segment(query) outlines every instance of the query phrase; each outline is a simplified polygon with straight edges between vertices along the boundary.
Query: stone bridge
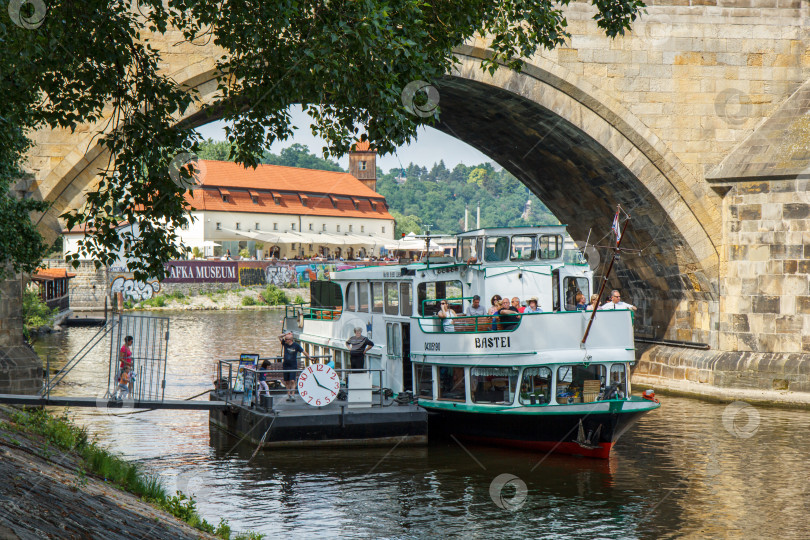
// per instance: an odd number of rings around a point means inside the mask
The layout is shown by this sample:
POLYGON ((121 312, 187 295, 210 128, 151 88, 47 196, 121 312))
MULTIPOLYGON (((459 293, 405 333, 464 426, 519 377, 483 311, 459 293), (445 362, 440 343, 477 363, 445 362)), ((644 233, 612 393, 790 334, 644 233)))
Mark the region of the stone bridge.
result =
MULTIPOLYGON (((807 3, 796 0, 673 0, 653 3, 628 36, 610 41, 597 29, 590 4, 574 2, 566 9, 571 38, 566 45, 528 59, 521 74, 503 68, 491 76, 480 70, 480 59, 488 53, 485 40, 472 42, 458 48, 459 67, 436 84, 440 96, 441 120, 437 128, 483 151, 531 188, 581 242, 590 234, 600 244, 618 203, 632 216, 623 255, 612 282, 639 308, 636 326, 637 337, 646 338, 635 375, 638 381, 663 383, 675 379, 696 387, 731 386, 810 392, 803 352, 810 351, 810 248, 810 198, 806 192, 810 162, 810 85, 810 56, 806 31, 807 3), (705 343, 709 350, 684 348, 671 342, 705 343)), ((82 203, 108 157, 95 142, 97 126, 82 126, 74 132, 43 131, 36 134, 28 165, 35 179, 28 189, 54 205, 41 222, 42 230, 57 228, 55 216, 82 203)), ((200 101, 183 121, 194 127, 211 120, 206 110, 216 88, 212 73, 216 49, 185 43, 180 34, 168 34, 152 40, 164 53, 166 74, 199 92, 200 101)))

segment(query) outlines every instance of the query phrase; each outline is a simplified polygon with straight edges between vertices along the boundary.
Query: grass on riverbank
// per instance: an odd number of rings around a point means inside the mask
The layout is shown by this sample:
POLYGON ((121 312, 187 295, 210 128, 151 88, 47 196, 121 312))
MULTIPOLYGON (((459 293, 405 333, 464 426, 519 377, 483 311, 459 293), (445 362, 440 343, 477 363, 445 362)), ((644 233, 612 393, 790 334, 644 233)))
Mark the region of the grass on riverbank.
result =
POLYGON ((181 291, 165 294, 158 294, 146 300, 139 302, 126 301, 124 307, 131 310, 154 309, 238 309, 242 307, 263 306, 267 307, 282 306, 291 303, 290 297, 295 294, 292 303, 301 304, 307 301, 301 293, 306 289, 282 289, 270 284, 263 288, 253 287, 254 288, 221 289, 214 291, 200 292, 196 294, 184 295, 181 291))
POLYGON ((43 409, 10 409, 10 422, 0 421, 0 430, 37 434, 44 438, 47 446, 54 447, 66 452, 72 452, 85 466, 79 469, 79 486, 84 480, 85 470, 101 479, 137 496, 147 502, 153 504, 179 519, 200 530, 217 536, 225 540, 258 540, 264 536, 252 532, 233 534, 228 524, 224 519, 215 528, 198 514, 195 500, 179 492, 172 496, 168 495, 157 477, 143 473, 137 465, 127 462, 90 440, 86 429, 77 426, 69 420, 66 413, 59 418, 43 409))

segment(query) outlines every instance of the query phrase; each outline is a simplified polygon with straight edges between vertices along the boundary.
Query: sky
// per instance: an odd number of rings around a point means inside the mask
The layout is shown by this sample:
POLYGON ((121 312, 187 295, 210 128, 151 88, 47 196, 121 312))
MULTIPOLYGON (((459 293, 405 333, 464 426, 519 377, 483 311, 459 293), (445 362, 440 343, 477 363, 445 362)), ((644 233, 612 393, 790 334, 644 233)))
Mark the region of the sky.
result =
MULTIPOLYGON (((422 127, 416 140, 410 145, 399 147, 396 152, 377 158, 377 164, 385 173, 394 168, 407 167, 411 162, 428 168, 443 159, 447 168, 451 169, 460 163, 467 165, 475 165, 492 161, 487 156, 463 142, 430 127, 422 127)), ((276 142, 269 150, 277 155, 282 149, 297 143, 307 146, 312 153, 322 157, 323 140, 312 135, 309 126, 309 117, 297 106, 292 112, 293 125, 298 127, 293 137, 285 141, 276 142)), ((197 128, 197 132, 206 139, 210 138, 216 141, 225 140, 224 121, 216 121, 197 128)), ((348 170, 348 154, 337 160, 343 170, 348 170)))

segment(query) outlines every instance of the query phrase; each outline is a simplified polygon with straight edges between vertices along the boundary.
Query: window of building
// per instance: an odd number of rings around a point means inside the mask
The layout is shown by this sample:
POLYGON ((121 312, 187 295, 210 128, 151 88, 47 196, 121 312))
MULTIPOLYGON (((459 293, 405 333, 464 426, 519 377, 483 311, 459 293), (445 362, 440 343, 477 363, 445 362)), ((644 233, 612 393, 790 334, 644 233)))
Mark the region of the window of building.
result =
POLYGON ((369 300, 368 296, 369 288, 369 282, 358 282, 358 312, 369 312, 369 300))
POLYGON ((278 230, 278 223, 273 223, 273 230, 276 231, 278 230))
POLYGON ((258 204, 258 197, 252 196, 251 197, 252 203, 254 204, 258 204))
POLYGON ((372 298, 372 312, 377 313, 383 313, 383 286, 382 282, 374 282, 371 284, 372 298))
POLYGON ((494 262, 506 261, 509 253, 509 237, 487 237, 485 242, 484 251, 485 261, 494 262))
POLYGON ((274 195, 274 202, 276 205, 280 205, 281 204, 281 200, 280 197, 275 197, 274 195))
POLYGON ((475 367, 470 369, 471 398, 474 403, 492 403, 509 404, 513 403, 518 376, 518 367, 475 367))
POLYGON ((449 367, 439 366, 439 391, 438 400, 460 401, 462 402, 466 401, 466 391, 464 369, 463 367, 449 367))
POLYGON ((357 306, 356 295, 355 296, 356 290, 354 283, 348 283, 346 290, 346 303, 348 311, 356 311, 357 306))
POLYGON ((415 364, 416 380, 416 395, 428 399, 433 399, 433 365, 415 364))
POLYGON ((340 232, 340 225, 338 225, 340 224, 336 225, 336 231, 339 232, 340 232))
POLYGON ((309 230, 312 231, 315 229, 312 227, 314 227, 312 223, 310 223, 309 226, 309 230))
POLYGON ((236 230, 240 230, 240 222, 236 222, 235 224, 235 228, 236 230))
POLYGON ((361 233, 364 232, 364 226, 361 225, 361 233))
POLYGON ((412 292, 411 283, 407 282, 400 283, 400 296, 401 300, 400 305, 400 314, 404 316, 412 316, 413 311, 412 306, 412 292))
POLYGON ((306 198, 302 198, 301 201, 302 206, 306 207, 307 205, 307 200, 306 198))
POLYGON ((327 226, 328 225, 324 224, 322 226, 322 231, 326 232, 325 231, 327 230, 327 226))
POLYGON ((584 296, 585 302, 587 303, 590 297, 589 290, 589 282, 588 278, 582 277, 564 277, 565 303, 565 311, 576 311, 576 293, 581 292, 584 296))
POLYGON ((417 288, 418 313, 423 316, 434 316, 439 310, 439 303, 440 299, 448 299, 449 306, 457 313, 463 313, 462 296, 462 285, 461 281, 440 281, 436 282, 424 282, 419 284, 417 288))
POLYGON ((536 236, 512 236, 510 260, 514 261, 532 260, 536 258, 536 236))
POLYGON ((385 228, 383 225, 382 230, 382 231, 380 232, 385 233, 385 228))
POLYGON ((216 230, 221 230, 221 224, 220 222, 216 222, 216 230))
POLYGON ((257 222, 255 224, 255 230, 260 230, 260 224, 261 223, 257 222))
POLYGON ((296 230, 296 225, 295 223, 291 223, 291 230, 294 231, 296 230))
POLYGON ((363 171, 367 170, 367 162, 365 161, 360 161, 359 164, 359 170, 363 171))
POLYGON ((353 225, 350 224, 349 227, 349 232, 353 232, 353 225))
POLYGON ((538 254, 540 259, 551 259, 558 258, 561 254, 563 243, 562 236, 558 235, 542 235, 539 240, 539 245, 538 254))
POLYGON ((229 196, 227 195, 222 195, 222 201, 227 203, 228 201, 229 203, 229 196))
POLYGON ((187 231, 188 229, 189 231, 189 225, 187 221, 181 225, 181 230, 187 231))
POLYGON ((544 405, 550 402, 552 387, 552 374, 550 369, 546 367, 534 367, 524 369, 520 390, 520 403, 524 405, 544 405))
POLYGON ((389 315, 398 315, 399 311, 398 284, 389 282, 384 284, 385 300, 385 313, 389 315))

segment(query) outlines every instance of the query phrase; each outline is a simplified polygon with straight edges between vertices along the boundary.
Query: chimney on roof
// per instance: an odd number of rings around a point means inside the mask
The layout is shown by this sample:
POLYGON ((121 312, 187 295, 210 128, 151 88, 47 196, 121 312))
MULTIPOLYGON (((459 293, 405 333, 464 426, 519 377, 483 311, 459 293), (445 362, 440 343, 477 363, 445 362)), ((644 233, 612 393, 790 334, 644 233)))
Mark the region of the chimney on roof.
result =
POLYGON ((355 149, 349 153, 349 173, 351 174, 361 182, 372 190, 376 192, 376 150, 371 148, 368 141, 358 141, 355 145, 355 149))

